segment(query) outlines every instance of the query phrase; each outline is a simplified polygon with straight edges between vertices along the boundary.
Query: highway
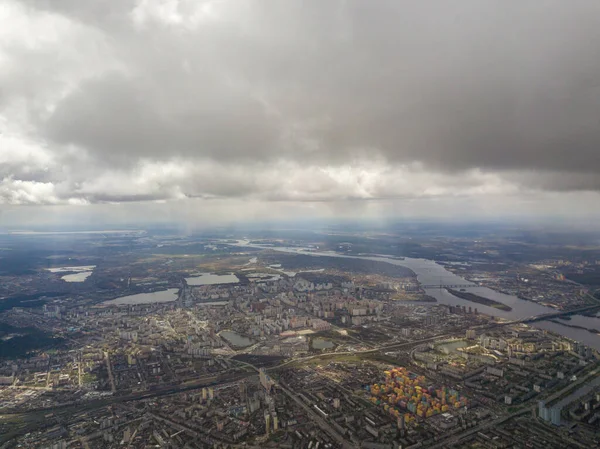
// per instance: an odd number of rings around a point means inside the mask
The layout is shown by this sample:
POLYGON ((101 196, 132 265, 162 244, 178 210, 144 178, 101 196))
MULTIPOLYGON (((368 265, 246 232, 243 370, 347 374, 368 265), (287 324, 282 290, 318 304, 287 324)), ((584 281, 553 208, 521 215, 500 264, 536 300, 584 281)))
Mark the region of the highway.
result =
MULTIPOLYGON (((389 345, 381 345, 375 348, 358 351, 346 351, 334 352, 298 358, 293 358, 275 366, 267 368, 267 371, 272 371, 293 363, 305 362, 313 359, 333 357, 341 355, 354 355, 372 353, 399 349, 405 347, 410 347, 437 340, 451 337, 453 334, 444 334, 424 339, 406 342, 387 344, 389 345)), ((236 360, 230 359, 230 360, 250 366, 254 367, 255 366, 236 360)))

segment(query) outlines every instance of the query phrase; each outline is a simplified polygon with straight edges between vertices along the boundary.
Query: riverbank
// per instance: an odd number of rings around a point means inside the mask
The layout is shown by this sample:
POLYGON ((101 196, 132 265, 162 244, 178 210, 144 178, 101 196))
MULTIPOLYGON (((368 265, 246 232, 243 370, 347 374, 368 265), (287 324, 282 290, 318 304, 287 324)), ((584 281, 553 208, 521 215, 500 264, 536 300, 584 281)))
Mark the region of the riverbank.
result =
POLYGON ((488 298, 482 297, 472 293, 454 290, 449 288, 445 288, 449 293, 461 299, 491 307, 504 311, 508 312, 512 311, 512 307, 497 301, 488 298))
MULTIPOLYGON (((332 257, 348 259, 357 258, 376 261, 407 268, 416 274, 420 285, 461 285, 467 283, 467 280, 431 260, 406 257, 403 261, 381 257, 351 256, 343 254, 313 251, 304 255, 323 257, 332 257)), ((556 309, 545 306, 535 301, 523 300, 512 294, 504 294, 480 284, 468 289, 478 295, 509 305, 511 311, 507 311, 494 307, 481 305, 478 312, 508 320, 520 320, 530 317, 548 314, 557 313, 556 309)), ((575 341, 581 342, 600 351, 600 335, 548 321, 539 321, 531 325, 537 328, 553 332, 575 341)), ((437 303, 452 306, 457 304, 456 297, 448 294, 443 289, 433 288, 427 290, 427 294, 437 299, 437 303)), ((297 254, 300 248, 277 247, 270 250, 292 254, 297 254)), ((600 328, 600 319, 593 317, 599 324, 593 323, 586 327, 595 328, 600 328)), ((583 324, 576 321, 584 317, 575 314, 572 318, 576 324, 583 324)), ((249 247, 248 242, 238 241, 236 246, 249 247)), ((465 300, 465 305, 477 307, 478 303, 465 300)), ((259 246, 253 247, 257 249, 266 249, 259 246)))

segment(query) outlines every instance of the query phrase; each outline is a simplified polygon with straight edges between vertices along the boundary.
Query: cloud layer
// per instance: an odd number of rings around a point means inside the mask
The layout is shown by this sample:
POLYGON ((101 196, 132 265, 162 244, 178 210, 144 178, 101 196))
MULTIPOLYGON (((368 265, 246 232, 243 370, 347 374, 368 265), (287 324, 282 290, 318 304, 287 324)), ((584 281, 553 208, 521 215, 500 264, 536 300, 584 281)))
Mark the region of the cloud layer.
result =
MULTIPOLYGON (((600 45, 600 4, 591 0, 514 2, 466 0, 457 3, 437 2, 347 0, 266 2, 255 0, 0 0, 0 159, 0 204, 65 205, 177 200, 189 198, 273 202, 335 202, 353 200, 496 197, 600 190, 600 45)), ((590 195, 581 195, 582 208, 588 207, 590 195)))

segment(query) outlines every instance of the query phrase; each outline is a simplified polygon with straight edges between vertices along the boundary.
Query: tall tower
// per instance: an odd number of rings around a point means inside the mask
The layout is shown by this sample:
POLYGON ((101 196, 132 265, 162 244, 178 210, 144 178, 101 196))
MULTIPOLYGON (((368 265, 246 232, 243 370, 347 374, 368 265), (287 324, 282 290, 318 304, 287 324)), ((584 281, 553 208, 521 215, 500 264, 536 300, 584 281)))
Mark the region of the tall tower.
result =
POLYGON ((265 369, 261 367, 259 374, 260 381, 262 385, 265 389, 267 393, 271 392, 272 385, 273 383, 271 379, 266 373, 265 369))
POLYGON ((267 411, 265 411, 264 416, 266 428, 266 435, 268 436, 270 433, 270 422, 271 416, 269 412, 267 411))
POLYGON ((245 382, 243 381, 242 380, 239 384, 240 398, 243 403, 246 403, 247 399, 247 386, 245 382))
POLYGON ((403 414, 401 414, 397 419, 397 426, 399 430, 403 431, 405 427, 405 419, 403 414))

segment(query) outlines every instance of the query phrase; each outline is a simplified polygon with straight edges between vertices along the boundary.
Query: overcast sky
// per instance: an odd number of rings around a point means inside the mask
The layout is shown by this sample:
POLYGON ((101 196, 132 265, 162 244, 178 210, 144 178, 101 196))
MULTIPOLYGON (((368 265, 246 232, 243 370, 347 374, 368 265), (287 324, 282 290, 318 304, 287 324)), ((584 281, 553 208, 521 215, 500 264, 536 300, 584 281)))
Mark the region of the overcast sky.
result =
POLYGON ((545 216, 555 214, 589 220, 600 212, 600 3, 596 0, 445 1, 359 0, 0 0, 0 225, 69 221, 181 220, 207 223, 233 220, 320 217, 410 217, 545 216))

